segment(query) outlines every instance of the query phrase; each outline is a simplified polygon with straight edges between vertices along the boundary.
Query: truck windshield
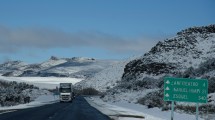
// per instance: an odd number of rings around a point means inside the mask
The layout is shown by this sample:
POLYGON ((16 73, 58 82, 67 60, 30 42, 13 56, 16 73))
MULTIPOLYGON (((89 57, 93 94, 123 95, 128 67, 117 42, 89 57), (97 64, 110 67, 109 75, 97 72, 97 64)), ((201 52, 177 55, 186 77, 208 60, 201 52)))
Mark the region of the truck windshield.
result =
POLYGON ((60 92, 63 93, 71 92, 71 88, 60 88, 60 92))

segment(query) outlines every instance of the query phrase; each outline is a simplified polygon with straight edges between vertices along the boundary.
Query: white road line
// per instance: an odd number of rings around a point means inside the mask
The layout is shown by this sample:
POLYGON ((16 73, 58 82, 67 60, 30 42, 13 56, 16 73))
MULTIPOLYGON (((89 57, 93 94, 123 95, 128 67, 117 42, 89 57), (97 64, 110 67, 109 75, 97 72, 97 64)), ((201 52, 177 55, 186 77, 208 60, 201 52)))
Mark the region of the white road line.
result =
POLYGON ((18 110, 8 110, 4 112, 0 112, 0 114, 3 114, 16 111, 18 110))

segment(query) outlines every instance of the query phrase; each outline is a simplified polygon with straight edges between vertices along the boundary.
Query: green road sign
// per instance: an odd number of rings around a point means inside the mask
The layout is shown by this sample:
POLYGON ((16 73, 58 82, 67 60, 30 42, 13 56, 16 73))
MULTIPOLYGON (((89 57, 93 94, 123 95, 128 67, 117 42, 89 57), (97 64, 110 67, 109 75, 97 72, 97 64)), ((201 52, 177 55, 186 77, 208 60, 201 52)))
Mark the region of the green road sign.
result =
POLYGON ((205 79, 196 79, 178 78, 165 78, 164 81, 164 101, 177 101, 192 102, 203 103, 207 103, 208 87, 208 81, 205 79))

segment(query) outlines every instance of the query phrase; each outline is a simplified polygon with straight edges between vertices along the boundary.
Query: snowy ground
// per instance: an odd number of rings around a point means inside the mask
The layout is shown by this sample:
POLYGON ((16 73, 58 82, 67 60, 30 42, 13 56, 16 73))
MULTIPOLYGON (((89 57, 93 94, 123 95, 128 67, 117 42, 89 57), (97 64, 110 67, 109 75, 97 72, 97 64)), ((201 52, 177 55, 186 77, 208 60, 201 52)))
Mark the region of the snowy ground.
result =
POLYGON ((86 97, 85 99, 87 100, 90 105, 94 107, 100 111, 104 114, 108 115, 110 117, 115 120, 144 120, 142 119, 147 120, 162 120, 164 119, 157 118, 147 114, 141 113, 143 112, 138 112, 138 111, 123 107, 119 107, 119 106, 108 103, 101 101, 101 99, 93 97, 86 97))
POLYGON ((31 84, 32 84, 41 88, 45 88, 52 89, 56 88, 57 85, 58 87, 59 83, 70 83, 74 84, 81 81, 82 79, 73 78, 57 77, 5 77, 0 75, 0 80, 13 81, 21 82, 25 82, 31 84))
POLYGON ((142 97, 143 97, 150 92, 156 91, 158 89, 146 89, 142 91, 131 91, 123 92, 111 95, 104 95, 106 96, 102 99, 106 102, 114 102, 125 101, 134 103, 137 102, 138 99, 142 97))
MULTIPOLYGON (((161 111, 161 109, 157 108, 153 108, 149 109, 145 106, 139 104, 129 103, 125 101, 123 103, 122 101, 118 102, 113 102, 115 103, 109 102, 104 102, 98 97, 86 97, 86 99, 91 105, 99 110, 103 113, 115 119, 116 120, 170 120, 171 112, 172 111, 161 111), (145 117, 146 118, 141 118, 141 117, 145 117)), ((174 120, 194 120, 196 119, 195 115, 186 114, 184 113, 174 112, 174 120)), ((211 118, 211 120, 215 120, 215 118, 211 118)), ((199 118, 199 120, 204 120, 201 118, 199 118)))
POLYGON ((51 94, 47 95, 43 95, 39 96, 36 100, 35 98, 35 101, 29 102, 31 103, 16 105, 17 106, 4 107, 0 107, 0 114, 2 114, 6 112, 11 112, 17 109, 21 109, 34 107, 41 106, 47 104, 51 104, 59 101, 59 97, 57 96, 55 96, 51 94), (4 112, 1 112, 2 111, 4 112))

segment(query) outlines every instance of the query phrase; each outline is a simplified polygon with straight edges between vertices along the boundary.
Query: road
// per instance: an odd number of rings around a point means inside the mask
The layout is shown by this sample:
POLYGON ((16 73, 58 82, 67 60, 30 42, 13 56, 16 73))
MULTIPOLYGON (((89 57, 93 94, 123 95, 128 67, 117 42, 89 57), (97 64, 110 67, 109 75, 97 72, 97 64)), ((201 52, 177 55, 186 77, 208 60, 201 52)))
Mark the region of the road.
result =
POLYGON ((78 97, 71 103, 56 103, 42 106, 33 108, 24 109, 15 111, 16 112, 11 112, 3 114, 0 114, 0 120, 109 120, 111 119, 107 116, 103 114, 96 109, 90 106, 88 102, 82 97, 78 97))

